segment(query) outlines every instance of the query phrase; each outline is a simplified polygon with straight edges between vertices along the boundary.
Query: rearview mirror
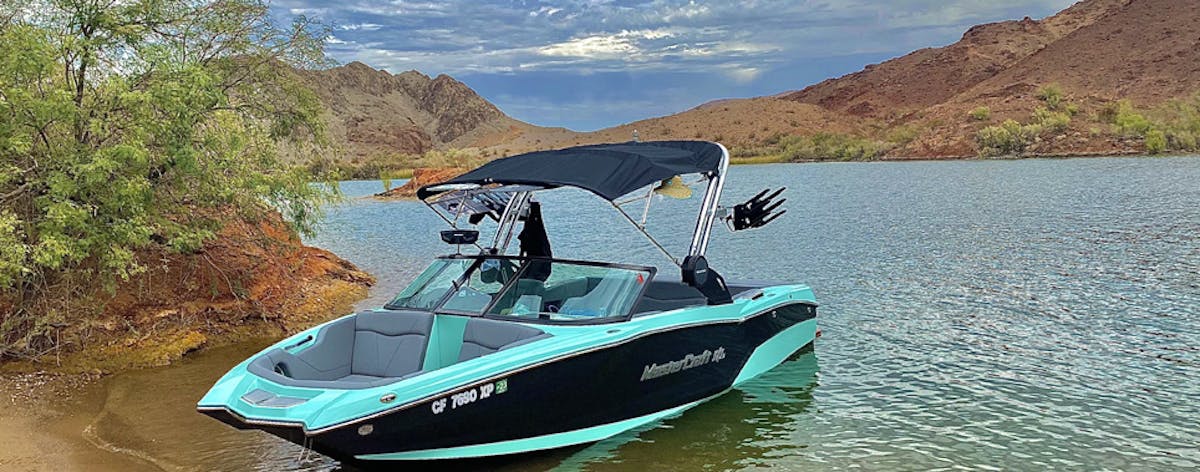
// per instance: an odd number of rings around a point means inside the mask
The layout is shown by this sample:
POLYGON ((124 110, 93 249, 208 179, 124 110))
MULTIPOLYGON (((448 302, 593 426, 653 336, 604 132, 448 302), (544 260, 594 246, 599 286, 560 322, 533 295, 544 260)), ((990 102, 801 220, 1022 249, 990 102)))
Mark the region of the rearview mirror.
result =
POLYGON ((446 243, 455 245, 474 244, 478 239, 479 235, 479 231, 475 230, 453 229, 455 230, 444 230, 440 232, 442 241, 446 243))

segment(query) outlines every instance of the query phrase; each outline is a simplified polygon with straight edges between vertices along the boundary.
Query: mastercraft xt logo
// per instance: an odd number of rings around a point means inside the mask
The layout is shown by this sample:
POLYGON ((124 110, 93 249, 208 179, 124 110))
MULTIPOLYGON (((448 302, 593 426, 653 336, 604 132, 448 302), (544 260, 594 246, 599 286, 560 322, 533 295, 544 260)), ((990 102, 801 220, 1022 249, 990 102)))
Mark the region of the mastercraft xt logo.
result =
POLYGON ((645 366, 640 381, 644 381, 665 376, 689 369, 705 365, 711 362, 719 362, 726 357, 726 353, 723 347, 718 347, 714 350, 706 350, 698 354, 688 354, 682 359, 661 364, 654 363, 645 366))

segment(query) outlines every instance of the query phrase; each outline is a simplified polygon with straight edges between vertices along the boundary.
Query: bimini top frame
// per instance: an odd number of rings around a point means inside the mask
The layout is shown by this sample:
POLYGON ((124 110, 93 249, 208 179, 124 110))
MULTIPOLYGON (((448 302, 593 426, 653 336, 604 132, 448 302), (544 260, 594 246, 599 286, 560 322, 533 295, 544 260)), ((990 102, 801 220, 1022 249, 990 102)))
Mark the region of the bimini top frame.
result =
POLYGON ((729 151, 719 143, 699 141, 659 141, 581 146, 558 150, 533 152, 496 160, 446 182, 424 186, 416 195, 456 229, 463 215, 473 224, 486 217, 496 220, 499 225, 491 250, 502 254, 509 244, 516 223, 534 191, 570 186, 586 190, 606 200, 677 265, 682 263, 645 231, 645 224, 654 185, 677 176, 698 174, 708 182, 688 252, 688 256, 704 256, 713 224, 720 212, 719 202, 729 164, 729 151), (647 199, 640 224, 623 209, 622 205, 642 200, 647 199), (648 187, 644 196, 618 202, 618 198, 648 187))

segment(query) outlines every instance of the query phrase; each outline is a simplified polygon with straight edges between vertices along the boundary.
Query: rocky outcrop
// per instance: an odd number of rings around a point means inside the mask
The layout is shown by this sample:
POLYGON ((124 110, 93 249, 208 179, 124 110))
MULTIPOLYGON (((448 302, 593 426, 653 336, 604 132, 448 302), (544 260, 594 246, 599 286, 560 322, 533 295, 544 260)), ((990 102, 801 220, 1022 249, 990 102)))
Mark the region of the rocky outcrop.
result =
POLYGON ((513 120, 466 85, 446 75, 431 78, 417 71, 409 71, 394 75, 358 62, 352 62, 346 65, 325 70, 301 71, 301 75, 329 110, 332 133, 348 155, 361 157, 382 154, 419 154, 455 141, 478 129, 500 129, 513 120))

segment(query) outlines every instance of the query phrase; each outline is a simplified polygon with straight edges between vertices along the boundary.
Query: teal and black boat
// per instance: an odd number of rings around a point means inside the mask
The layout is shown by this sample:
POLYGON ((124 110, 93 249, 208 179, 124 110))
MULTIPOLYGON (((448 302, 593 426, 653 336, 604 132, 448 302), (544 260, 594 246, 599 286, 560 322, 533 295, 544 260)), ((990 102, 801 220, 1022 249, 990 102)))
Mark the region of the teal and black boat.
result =
POLYGON ((440 238, 458 248, 454 254, 439 257, 386 306, 342 317, 291 336, 242 362, 221 378, 198 403, 197 409, 236 428, 262 430, 336 459, 350 462, 476 458, 529 452, 594 442, 683 411, 721 394, 778 365, 816 339, 816 304, 811 289, 803 285, 727 281, 704 259, 710 232, 718 220, 736 231, 763 226, 782 214, 778 192, 765 191, 746 202, 726 209, 719 202, 730 156, 721 144, 692 140, 582 146, 524 154, 493 161, 454 179, 419 189, 418 196, 451 226, 440 238), (553 258, 537 194, 560 186, 584 189, 608 202, 674 262, 680 273, 661 273, 651 266, 553 258), (643 229, 654 194, 671 194, 684 177, 706 186, 687 254, 677 259, 643 229), (480 227, 496 228, 490 242, 480 240, 480 227))

